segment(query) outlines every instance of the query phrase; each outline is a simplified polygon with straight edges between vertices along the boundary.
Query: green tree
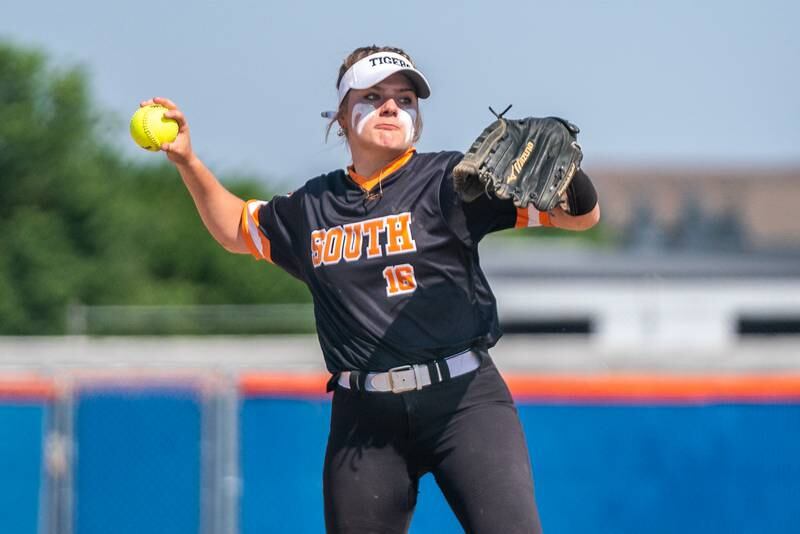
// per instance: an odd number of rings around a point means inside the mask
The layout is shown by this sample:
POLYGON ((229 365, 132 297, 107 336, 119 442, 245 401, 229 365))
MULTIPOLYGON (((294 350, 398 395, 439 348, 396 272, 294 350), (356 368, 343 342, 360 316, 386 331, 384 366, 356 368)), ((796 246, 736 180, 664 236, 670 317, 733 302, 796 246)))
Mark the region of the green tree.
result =
MULTIPOLYGON (((178 304, 306 302, 310 299, 304 286, 273 266, 224 251, 206 231, 175 169, 165 162, 149 165, 134 164, 102 141, 100 111, 93 105, 85 73, 79 68, 58 69, 50 66, 44 53, 0 42, 0 334, 56 334, 65 332, 66 306, 71 302, 90 304, 178 304)), ((223 180, 236 193, 249 198, 269 198, 254 180, 223 180)))

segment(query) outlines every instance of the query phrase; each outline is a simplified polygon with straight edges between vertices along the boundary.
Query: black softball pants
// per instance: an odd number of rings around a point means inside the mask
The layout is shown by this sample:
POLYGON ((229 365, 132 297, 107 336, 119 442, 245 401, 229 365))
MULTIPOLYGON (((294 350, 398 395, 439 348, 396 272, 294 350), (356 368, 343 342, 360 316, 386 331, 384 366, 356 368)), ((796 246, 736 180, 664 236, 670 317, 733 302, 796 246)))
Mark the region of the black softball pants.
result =
POLYGON ((416 502, 419 477, 430 471, 465 531, 476 534, 529 534, 542 532, 534 497, 533 478, 526 444, 517 412, 505 383, 489 357, 485 356, 478 370, 426 388, 398 394, 354 391, 338 386, 334 391, 331 426, 323 476, 326 530, 330 534, 390 534, 407 532, 416 502))

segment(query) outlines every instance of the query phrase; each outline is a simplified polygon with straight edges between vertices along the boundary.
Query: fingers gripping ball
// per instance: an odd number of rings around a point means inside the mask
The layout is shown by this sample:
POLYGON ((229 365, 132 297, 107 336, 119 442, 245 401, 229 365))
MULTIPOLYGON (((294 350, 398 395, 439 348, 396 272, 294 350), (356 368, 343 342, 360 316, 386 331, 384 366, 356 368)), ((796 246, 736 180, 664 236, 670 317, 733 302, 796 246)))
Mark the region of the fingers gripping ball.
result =
POLYGON ((160 151, 162 143, 171 143, 176 139, 179 129, 178 124, 175 120, 164 117, 164 113, 168 111, 166 107, 159 105, 149 105, 139 108, 134 114, 130 123, 130 133, 135 142, 144 149, 152 151, 160 151))

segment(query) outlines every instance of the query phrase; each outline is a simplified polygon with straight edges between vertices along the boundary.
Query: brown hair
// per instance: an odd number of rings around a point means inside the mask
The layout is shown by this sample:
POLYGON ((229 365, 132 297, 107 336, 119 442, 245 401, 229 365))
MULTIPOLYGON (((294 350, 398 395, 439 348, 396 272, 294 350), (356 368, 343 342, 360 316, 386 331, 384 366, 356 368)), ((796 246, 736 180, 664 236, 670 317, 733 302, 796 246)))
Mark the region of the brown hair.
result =
MULTIPOLYGON (((357 48, 346 57, 339 69, 336 85, 337 91, 342 79, 347 70, 360 60, 372 54, 380 52, 390 52, 398 54, 406 58, 413 64, 413 60, 408 53, 401 49, 396 47, 371 45, 357 48)), ((334 117, 330 121, 326 130, 326 141, 333 126, 343 114, 346 108, 349 96, 348 94, 343 100, 339 106, 334 117)), ((413 142, 418 141, 422 130, 422 121, 421 114, 418 114, 417 124, 415 126, 416 131, 414 137, 413 142)))

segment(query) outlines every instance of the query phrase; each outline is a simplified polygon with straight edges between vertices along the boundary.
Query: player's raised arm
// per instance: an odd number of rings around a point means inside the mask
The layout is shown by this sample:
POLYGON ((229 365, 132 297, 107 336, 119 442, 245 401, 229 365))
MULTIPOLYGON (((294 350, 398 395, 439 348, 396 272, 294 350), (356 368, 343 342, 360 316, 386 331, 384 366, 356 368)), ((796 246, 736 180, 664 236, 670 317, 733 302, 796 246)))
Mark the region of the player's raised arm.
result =
POLYGON ((169 126, 162 126, 160 120, 155 127, 139 128, 143 143, 136 137, 136 125, 132 123, 132 133, 139 144, 151 150, 163 150, 170 161, 174 163, 193 199, 203 222, 215 240, 230 252, 245 254, 249 252, 240 228, 240 222, 244 204, 243 200, 230 193, 217 179, 214 175, 193 152, 188 124, 184 115, 170 99, 157 97, 139 104, 143 107, 157 105, 168 109, 163 114, 166 124, 174 121, 177 125, 177 135, 169 131, 169 126), (160 136, 157 128, 163 128, 160 136), (149 143, 148 147, 143 145, 149 143))

